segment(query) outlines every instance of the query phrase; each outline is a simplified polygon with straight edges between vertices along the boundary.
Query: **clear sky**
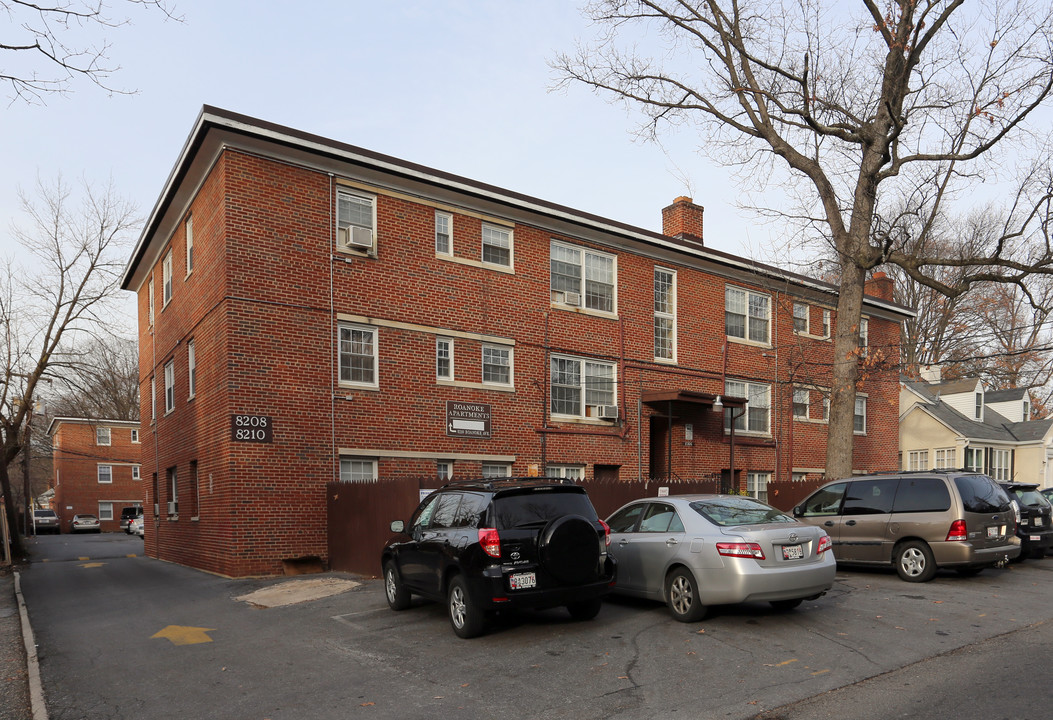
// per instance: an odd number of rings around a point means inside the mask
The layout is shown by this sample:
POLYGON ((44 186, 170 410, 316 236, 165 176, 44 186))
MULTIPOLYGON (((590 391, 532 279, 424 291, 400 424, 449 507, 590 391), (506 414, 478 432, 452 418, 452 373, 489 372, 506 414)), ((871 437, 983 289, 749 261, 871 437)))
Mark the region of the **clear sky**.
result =
POLYGON ((579 86, 551 93, 554 77, 547 63, 560 50, 572 50, 575 39, 594 34, 571 0, 433 0, 266 3, 237 0, 174 0, 183 24, 111 0, 113 13, 130 17, 133 25, 108 32, 111 60, 122 67, 110 83, 139 93, 114 97, 86 82, 76 82, 69 97, 47 97, 45 106, 28 106, 16 100, 0 110, 0 236, 9 245, 8 220, 19 220, 17 187, 32 188, 37 175, 103 182, 111 176, 120 192, 138 204, 144 216, 151 210, 202 105, 208 104, 352 144, 652 230, 661 229, 661 209, 681 194, 706 207, 706 245, 752 257, 770 230, 754 224, 747 235, 748 215, 736 208, 737 192, 728 172, 696 152, 698 140, 689 134, 665 136, 662 147, 632 137, 638 117, 579 86))

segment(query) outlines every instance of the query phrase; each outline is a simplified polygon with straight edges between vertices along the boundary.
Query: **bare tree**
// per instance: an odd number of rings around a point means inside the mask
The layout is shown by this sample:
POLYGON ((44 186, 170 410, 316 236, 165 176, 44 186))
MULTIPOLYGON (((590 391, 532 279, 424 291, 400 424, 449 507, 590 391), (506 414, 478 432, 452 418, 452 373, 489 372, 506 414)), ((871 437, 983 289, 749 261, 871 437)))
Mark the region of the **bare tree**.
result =
POLYGON ((860 373, 858 331, 866 273, 890 262, 918 283, 952 299, 981 282, 1014 282, 1026 293, 1030 274, 1053 272, 1049 230, 1051 191, 1049 148, 1036 112, 1049 106, 1053 77, 1053 7, 1045 1, 863 0, 856 6, 818 0, 694 0, 595 0, 584 10, 601 29, 598 41, 552 62, 564 85, 578 81, 641 110, 646 118, 639 131, 653 137, 668 123, 696 123, 703 134, 704 150, 751 173, 755 183, 776 182, 801 209, 786 215, 799 223, 803 236, 828 240, 836 250, 840 275, 826 467, 829 476, 844 477, 852 472, 853 411, 856 386, 860 373), (1001 231, 992 243, 971 253, 956 247, 951 255, 911 254, 908 218, 927 235, 942 209, 983 180, 1007 179, 1006 172, 1018 168, 1011 151, 1022 148, 1033 162, 1019 166, 1011 201, 998 220, 1001 231), (638 50, 656 38, 665 43, 659 60, 638 50), (938 269, 959 268, 951 283, 938 269))
MULTIPOLYGON (((131 24, 130 18, 112 14, 105 0, 62 0, 49 4, 41 4, 27 0, 0 0, 0 10, 8 21, 0 46, 5 62, 0 68, 0 80, 10 85, 13 99, 19 99, 29 103, 41 102, 46 95, 66 93, 76 78, 81 77, 111 93, 128 93, 109 85, 109 78, 121 68, 112 64, 109 55, 111 44, 105 37, 105 33, 131 24)), ((120 3, 159 10, 167 18, 180 21, 170 10, 165 0, 119 0, 120 3)))
POLYGON ((49 415, 53 417, 75 417, 135 420, 139 419, 139 372, 137 344, 135 340, 107 333, 91 339, 77 357, 76 367, 63 374, 54 395, 48 402, 49 415))
MULTIPOLYGON (((82 368, 85 357, 77 346, 89 342, 97 330, 109 320, 109 300, 115 296, 122 266, 120 248, 140 225, 132 206, 117 196, 111 184, 99 191, 85 185, 79 205, 69 186, 60 179, 49 185, 39 182, 35 201, 22 194, 23 209, 33 226, 11 230, 14 237, 25 250, 33 264, 20 269, 9 258, 0 277, 0 332, 3 336, 0 359, 3 384, 0 391, 0 488, 5 498, 13 498, 9 468, 26 443, 34 414, 40 413, 41 386, 82 368)), ((14 502, 6 503, 9 525, 16 528, 14 502)), ((22 554, 21 540, 16 538, 15 552, 22 554)))

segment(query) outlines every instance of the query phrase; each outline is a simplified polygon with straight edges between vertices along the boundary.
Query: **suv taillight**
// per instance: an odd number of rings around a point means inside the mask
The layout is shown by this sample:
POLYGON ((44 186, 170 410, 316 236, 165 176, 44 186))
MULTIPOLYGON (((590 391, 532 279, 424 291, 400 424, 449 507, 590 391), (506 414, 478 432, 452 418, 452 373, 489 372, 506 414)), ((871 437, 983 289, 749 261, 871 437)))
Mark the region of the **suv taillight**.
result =
POLYGON ((493 528, 480 528, 478 531, 479 544, 487 555, 497 558, 501 557, 500 538, 497 530, 493 528))
POLYGON ((599 521, 602 526, 604 530, 605 538, 605 546, 609 547, 610 543, 610 527, 606 522, 601 519, 599 521))
POLYGON ((765 556, 762 549, 758 543, 737 543, 721 542, 716 544, 719 554, 723 556, 754 558, 760 560, 764 560, 765 556))
POLYGON ((967 538, 967 529, 965 521, 961 519, 958 519, 953 522, 946 537, 946 541, 965 541, 967 538))

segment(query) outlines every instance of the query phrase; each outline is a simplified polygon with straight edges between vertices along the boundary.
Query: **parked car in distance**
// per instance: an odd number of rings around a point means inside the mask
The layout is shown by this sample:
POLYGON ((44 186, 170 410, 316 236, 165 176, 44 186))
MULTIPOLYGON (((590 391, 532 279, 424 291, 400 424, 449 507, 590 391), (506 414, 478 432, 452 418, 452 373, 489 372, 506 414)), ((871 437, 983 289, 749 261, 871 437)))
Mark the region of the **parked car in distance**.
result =
POLYGON ((34 532, 37 534, 50 533, 59 534, 61 531, 60 524, 60 520, 54 510, 48 509, 37 509, 33 511, 34 532))
POLYGON ((77 514, 72 517, 70 531, 71 533, 84 532, 101 532, 101 527, 99 519, 95 515, 89 514, 77 514))
POLYGON ((834 583, 836 568, 828 535, 821 529, 801 522, 753 497, 730 495, 685 495, 642 499, 628 503, 607 518, 611 531, 611 553, 619 564, 614 593, 663 601, 677 620, 688 623, 703 619, 711 606, 765 600, 778 609, 788 610, 825 593, 834 583))
POLYGON ((1053 545, 1053 508, 1045 496, 1037 490, 1037 484, 1004 482, 999 484, 1009 495, 1014 504, 1017 515, 1017 524, 1016 535, 1021 541, 1021 558, 1043 558, 1053 545))
POLYGON ((821 527, 832 537, 834 555, 839 563, 893 565, 902 580, 910 582, 925 582, 932 579, 939 567, 953 568, 963 575, 976 574, 985 568, 1004 563, 1020 555, 1020 543, 1014 536, 1015 517, 1008 495, 988 476, 968 470, 932 470, 899 472, 856 477, 827 483, 794 508, 794 516, 807 523, 821 527))
POLYGON ((454 633, 464 639, 484 633, 489 615, 506 608, 544 609, 565 606, 574 619, 584 620, 596 617, 615 577, 615 563, 608 555, 609 534, 607 526, 600 520, 584 488, 565 480, 535 478, 498 478, 450 482, 424 499, 406 524, 400 520, 390 523, 394 536, 382 550, 381 557, 387 602, 394 611, 409 608, 412 594, 445 603, 454 633))
POLYGON ((144 523, 143 525, 144 516, 141 514, 129 521, 127 532, 130 534, 144 537, 144 523))
POLYGON ((135 518, 142 515, 143 511, 142 506, 127 506, 121 509, 120 528, 129 534, 133 534, 130 528, 130 522, 135 518))

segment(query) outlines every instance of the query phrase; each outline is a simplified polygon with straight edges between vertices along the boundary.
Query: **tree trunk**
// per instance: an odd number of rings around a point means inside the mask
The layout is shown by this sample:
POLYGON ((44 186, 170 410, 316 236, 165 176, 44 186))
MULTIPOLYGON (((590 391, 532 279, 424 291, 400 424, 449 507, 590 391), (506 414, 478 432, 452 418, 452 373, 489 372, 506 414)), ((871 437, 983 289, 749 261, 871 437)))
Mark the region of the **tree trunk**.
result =
POLYGON ((11 534, 11 549, 12 559, 17 561, 25 557, 25 549, 17 520, 17 514, 8 471, 7 463, 0 462, 0 489, 5 499, 4 506, 8 524, 11 534))
POLYGON ((856 385, 859 375, 859 326, 862 313, 862 303, 865 280, 865 271, 853 263, 844 263, 841 275, 833 353, 833 371, 827 446, 826 475, 829 480, 849 477, 852 473, 856 385))

